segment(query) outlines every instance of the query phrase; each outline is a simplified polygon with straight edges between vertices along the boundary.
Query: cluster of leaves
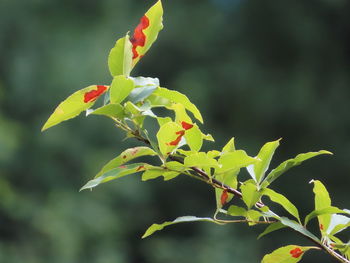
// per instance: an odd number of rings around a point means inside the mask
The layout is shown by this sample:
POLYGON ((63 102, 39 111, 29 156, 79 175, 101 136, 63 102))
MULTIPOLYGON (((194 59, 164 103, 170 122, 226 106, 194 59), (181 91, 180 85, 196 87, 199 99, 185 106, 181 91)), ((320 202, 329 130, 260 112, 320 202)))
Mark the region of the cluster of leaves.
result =
POLYGON ((290 169, 315 156, 332 153, 324 150, 300 154, 293 158, 287 160, 268 172, 271 160, 281 140, 266 143, 255 157, 249 156, 244 150, 236 149, 233 137, 221 150, 201 151, 203 141, 214 141, 213 136, 202 132, 199 126, 203 121, 200 111, 184 94, 161 87, 157 78, 141 77, 130 77, 131 71, 153 44, 162 28, 163 6, 160 1, 151 7, 141 19, 139 25, 135 28, 132 38, 127 34, 118 40, 110 52, 108 59, 109 70, 113 78, 110 85, 93 85, 77 91, 59 104, 41 130, 45 130, 61 122, 78 116, 81 112, 86 111, 86 115, 102 115, 111 118, 117 127, 126 133, 127 138, 135 138, 145 145, 127 149, 106 164, 97 175, 83 186, 81 190, 93 188, 103 183, 136 173, 142 173, 142 180, 150 180, 161 176, 166 180, 171 180, 180 175, 190 176, 203 181, 214 187, 216 199, 216 210, 212 218, 201 218, 193 216, 185 216, 159 224, 154 224, 143 234, 144 238, 169 225, 185 222, 204 221, 221 224, 245 222, 251 226, 259 224, 269 224, 259 238, 273 231, 287 227, 310 239, 316 246, 306 246, 291 245, 282 247, 265 256, 261 262, 298 262, 306 251, 313 249, 322 249, 342 262, 349 262, 350 254, 350 242, 343 242, 335 235, 350 226, 350 210, 342 209, 332 206, 329 195, 325 187, 320 181, 314 180, 315 209, 302 220, 296 207, 283 195, 270 188, 270 184, 290 169), (284 208, 291 218, 277 215, 261 200, 266 196, 271 203, 276 203, 284 208), (310 232, 306 227, 309 221, 317 217, 319 223, 320 237, 310 232), (158 157, 159 165, 130 161, 143 156, 158 157), (150 134, 145 127, 148 122, 160 126, 155 134, 150 134), (165 117, 156 115, 156 108, 165 108, 169 114, 165 117), (98 108, 92 109, 96 102, 104 93, 104 100, 98 108), (241 198, 242 202, 229 205, 234 196, 241 198), (240 174, 241 169, 246 169, 250 177, 244 178, 240 174))

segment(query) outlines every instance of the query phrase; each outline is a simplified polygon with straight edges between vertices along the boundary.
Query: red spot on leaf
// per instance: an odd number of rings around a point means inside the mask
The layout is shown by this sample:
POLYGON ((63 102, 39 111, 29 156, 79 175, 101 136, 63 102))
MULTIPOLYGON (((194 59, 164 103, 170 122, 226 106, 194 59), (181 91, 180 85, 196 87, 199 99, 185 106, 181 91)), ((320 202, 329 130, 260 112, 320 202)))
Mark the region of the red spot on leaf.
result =
POLYGON ((137 171, 141 171, 139 170, 144 169, 146 168, 142 165, 143 166, 139 166, 136 170, 137 171))
POLYGON ((321 224, 319 225, 320 229, 320 230, 324 230, 323 224, 321 224))
POLYGON ((222 206, 226 204, 228 197, 227 189, 224 189, 221 195, 221 204, 222 206))
POLYGON ((127 168, 127 166, 123 165, 122 165, 117 168, 122 168, 123 169, 127 168))
POLYGON ((298 247, 296 247, 296 248, 290 251, 290 254, 293 256, 291 257, 298 258, 305 252, 303 251, 298 247))
POLYGON ((131 155, 135 155, 138 151, 137 147, 136 149, 133 149, 131 153, 131 155))
POLYGON ((92 90, 84 94, 84 102, 87 103, 95 101, 95 100, 107 90, 107 87, 102 85, 97 85, 97 89, 96 90, 92 90))
POLYGON ((140 21, 140 22, 136 28, 135 28, 133 36, 130 40, 130 41, 132 44, 133 59, 136 59, 139 55, 136 49, 139 46, 143 47, 145 44, 146 40, 146 36, 143 31, 145 29, 149 26, 149 20, 147 16, 143 16, 140 21))
POLYGON ((193 124, 188 123, 184 121, 182 121, 181 124, 184 129, 187 130, 191 129, 193 126, 193 124))
POLYGON ((178 144, 183 136, 184 136, 185 132, 185 130, 181 130, 177 132, 176 131, 176 135, 178 135, 178 137, 174 140, 169 143, 167 143, 167 145, 174 146, 178 145, 178 144))

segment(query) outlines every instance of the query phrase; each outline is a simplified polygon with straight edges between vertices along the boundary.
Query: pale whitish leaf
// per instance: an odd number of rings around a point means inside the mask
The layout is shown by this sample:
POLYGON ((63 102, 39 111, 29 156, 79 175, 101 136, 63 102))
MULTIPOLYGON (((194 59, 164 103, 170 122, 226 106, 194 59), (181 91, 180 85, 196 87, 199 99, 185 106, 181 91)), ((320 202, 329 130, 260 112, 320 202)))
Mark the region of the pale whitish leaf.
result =
POLYGON ((344 213, 344 211, 336 207, 330 206, 317 210, 315 210, 310 213, 305 217, 304 226, 306 226, 307 225, 309 221, 318 216, 326 214, 344 213))
POLYGON ((283 162, 277 167, 274 169, 267 175, 262 184, 262 187, 266 187, 283 174, 291 168, 299 165, 303 162, 309 159, 319 155, 326 154, 332 154, 331 152, 323 150, 316 152, 311 152, 307 153, 299 154, 294 158, 287 160, 283 162))
POLYGON ((167 221, 163 223, 159 224, 154 224, 149 227, 143 235, 142 238, 145 238, 151 235, 155 232, 161 230, 165 227, 171 225, 179 223, 189 222, 202 221, 210 222, 218 224, 220 224, 211 218, 202 218, 194 216, 183 216, 177 218, 173 221, 167 221))
POLYGON ((350 218, 343 215, 333 214, 331 217, 330 223, 326 231, 328 233, 326 234, 331 234, 333 235, 345 229, 346 227, 350 222, 350 218))
POLYGON ((157 78, 153 78, 137 77, 135 78, 131 78, 134 82, 135 87, 131 92, 129 95, 128 99, 134 103, 136 103, 142 101, 151 95, 159 85, 159 79, 157 78))
POLYGON ((281 194, 278 193, 271 189, 266 188, 266 189, 263 190, 263 195, 265 195, 269 197, 272 201, 279 204, 292 215, 297 218, 300 223, 300 220, 299 213, 297 209, 286 197, 281 194))
POLYGON ((276 222, 271 224, 258 236, 258 240, 259 239, 264 236, 272 232, 286 227, 286 226, 279 222, 276 222))
POLYGON ((288 245, 275 250, 272 253, 265 255, 261 262, 264 263, 296 263, 300 261, 305 252, 311 249, 320 249, 317 247, 309 247, 294 245, 288 245))

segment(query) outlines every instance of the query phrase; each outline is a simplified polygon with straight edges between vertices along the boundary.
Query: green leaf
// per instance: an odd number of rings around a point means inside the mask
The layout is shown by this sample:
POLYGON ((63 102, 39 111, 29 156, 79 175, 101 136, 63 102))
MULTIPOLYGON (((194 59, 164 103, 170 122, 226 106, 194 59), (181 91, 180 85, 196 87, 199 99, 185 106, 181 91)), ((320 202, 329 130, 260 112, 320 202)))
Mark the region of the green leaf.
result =
MULTIPOLYGON (((309 183, 314 183, 314 186, 313 191, 315 195, 315 210, 320 210, 325 208, 329 208, 331 205, 331 200, 328 192, 326 188, 320 181, 316 180, 313 180, 309 183)), ((328 227, 331 219, 331 215, 328 214, 318 215, 318 219, 320 227, 322 234, 328 227)))
POLYGON ((246 217, 247 211, 245 208, 233 205, 231 205, 228 210, 227 213, 232 216, 239 216, 246 217))
POLYGON ((66 120, 73 118, 77 116, 82 112, 88 109, 94 105, 96 99, 101 95, 107 91, 109 87, 107 86, 91 85, 74 93, 58 105, 54 112, 51 115, 47 121, 42 128, 42 132, 43 131, 66 120), (93 96, 86 96, 90 94, 93 96))
POLYGON ((183 130, 181 126, 178 124, 174 122, 168 122, 161 126, 160 128, 156 136, 157 136, 159 148, 163 156, 167 156, 180 144, 172 145, 171 143, 176 141, 177 137, 178 139, 181 134, 179 132, 183 130))
POLYGON ((248 225, 253 226, 251 225, 255 225, 258 220, 259 222, 259 218, 263 216, 262 215, 259 211, 251 209, 247 211, 246 218, 249 222, 248 221, 248 225))
POLYGON ((286 226, 279 222, 277 222, 270 224, 258 237, 257 239, 259 239, 264 236, 272 232, 286 227, 286 226))
POLYGON ((165 88, 161 88, 159 87, 154 93, 154 95, 167 99, 173 102, 174 103, 179 103, 181 104, 194 115, 194 117, 202 123, 203 123, 203 119, 200 112, 199 111, 196 106, 192 103, 190 101, 185 95, 179 92, 171 90, 169 90, 165 88))
POLYGON ((119 104, 107 104, 88 113, 87 115, 93 114, 94 115, 102 115, 113 118, 122 119, 125 117, 124 110, 124 108, 119 104))
POLYGON ((148 169, 142 174, 142 181, 145 181, 154 179, 163 175, 166 171, 164 168, 158 167, 160 168, 148 169))
POLYGON ((218 224, 220 224, 211 218, 201 218, 193 216, 183 216, 177 218, 173 221, 167 221, 161 224, 154 224, 149 227, 146 231, 142 237, 143 238, 145 238, 151 235, 155 232, 161 230, 165 227, 171 225, 179 223, 190 222, 203 221, 210 222, 218 224))
POLYGON ((186 140, 186 142, 192 151, 198 151, 201 149, 203 142, 202 134, 199 128, 196 124, 193 124, 193 127, 185 131, 185 135, 184 136, 186 140))
POLYGON ((315 210, 310 213, 305 217, 304 226, 306 226, 307 225, 309 221, 318 216, 327 214, 344 213, 344 211, 336 207, 330 206, 317 210, 315 210))
POLYGON ((261 262, 262 263, 294 263, 299 262, 302 258, 303 254, 307 251, 311 249, 320 249, 317 247, 309 247, 294 245, 288 245, 275 250, 272 253, 265 255, 261 262))
POLYGON ((103 183, 123 177, 127 175, 132 174, 139 172, 143 172, 147 167, 148 164, 142 163, 134 163, 136 164, 125 165, 112 169, 104 173, 100 176, 94 179, 87 182, 80 190, 81 191, 87 189, 91 189, 103 183))
POLYGON ((319 243, 320 241, 315 235, 310 232, 303 226, 297 222, 293 220, 289 219, 285 217, 280 217, 279 219, 282 224, 293 229, 298 232, 302 234, 319 243))
POLYGON ((271 200, 272 201, 279 204, 287 211, 292 215, 297 218, 300 223, 300 220, 299 213, 297 209, 286 197, 281 194, 278 193, 271 189, 265 188, 262 192, 262 194, 268 196, 271 200))
POLYGON ((256 157, 259 161, 255 163, 255 164, 248 167, 247 168, 248 171, 252 178, 259 184, 264 177, 265 173, 268 169, 272 158, 276 149, 279 145, 279 143, 280 139, 275 141, 266 143, 261 149, 256 157))
POLYGON ((234 138, 231 138, 228 143, 224 146, 221 152, 224 153, 230 152, 234 152, 235 150, 234 138))
POLYGON ((192 120, 191 119, 188 115, 184 106, 185 105, 183 105, 179 103, 173 103, 171 107, 168 108, 172 109, 175 113, 175 122, 180 123, 183 121, 187 122, 188 123, 192 124, 192 120))
POLYGON ((203 152, 199 152, 188 156, 184 158, 184 165, 187 167, 191 167, 208 168, 217 168, 219 167, 217 161, 213 158, 207 157, 209 156, 205 153, 203 152))
POLYGON ((252 208, 259 200, 261 196, 261 192, 258 192, 255 185, 251 183, 245 183, 241 185, 242 197, 243 200, 246 205, 247 205, 248 209, 252 208))
POLYGON ((121 103, 130 93, 133 89, 134 87, 134 83, 132 79, 127 78, 123 75, 121 75, 114 77, 114 78, 111 85, 110 92, 110 102, 113 103, 121 103))
POLYGON ((124 76, 128 77, 130 73, 132 65, 132 45, 127 34, 126 36, 118 40, 117 40, 115 45, 111 50, 108 57, 108 64, 110 72, 113 77, 120 75, 124 75, 124 76))
POLYGON ((162 30, 163 26, 162 21, 163 10, 162 5, 160 0, 155 4, 146 12, 145 16, 148 20, 148 24, 142 31, 145 36, 145 40, 144 45, 139 45, 135 46, 135 50, 138 56, 133 58, 133 66, 143 57, 157 38, 159 31, 162 30))
POLYGON ((214 172, 218 173, 222 173, 226 172, 230 170, 238 170, 242 168, 252 164, 258 161, 258 160, 247 155, 245 151, 243 150, 237 150, 233 152, 228 152, 221 155, 218 161, 220 165, 220 167, 214 172))
POLYGON ((157 153, 150 148, 148 147, 133 147, 135 148, 130 148, 124 151, 119 155, 115 158, 110 161, 105 165, 103 167, 99 173, 94 177, 97 178, 101 176, 108 171, 118 167, 123 164, 128 162, 136 158, 143 156, 153 156, 157 153))
POLYGON ((331 152, 323 150, 316 152, 311 152, 307 153, 299 154, 294 158, 287 160, 282 163, 276 168, 271 171, 266 177, 262 184, 262 187, 266 187, 270 184, 280 176, 291 168, 299 165, 303 162, 309 159, 322 154, 332 154, 331 152))
POLYGON ((172 121, 173 120, 169 117, 157 117, 157 119, 159 126, 162 126, 167 123, 172 121))

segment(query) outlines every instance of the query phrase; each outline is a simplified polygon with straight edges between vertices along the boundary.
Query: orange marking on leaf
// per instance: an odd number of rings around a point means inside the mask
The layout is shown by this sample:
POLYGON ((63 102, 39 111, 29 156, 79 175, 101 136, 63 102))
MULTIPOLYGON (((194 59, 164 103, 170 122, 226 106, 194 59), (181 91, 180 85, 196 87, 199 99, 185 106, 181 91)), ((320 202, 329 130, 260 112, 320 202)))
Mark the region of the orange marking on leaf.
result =
POLYGON ((103 85, 97 85, 97 89, 96 90, 92 90, 84 94, 84 102, 87 103, 95 101, 95 100, 107 90, 107 87, 103 85))
POLYGON ((138 151, 137 147, 136 149, 133 149, 131 153, 131 155, 135 155, 138 151))
POLYGON ((221 195, 221 201, 220 199, 221 203, 222 206, 226 204, 228 197, 227 189, 224 189, 221 195))
POLYGON ((174 146, 178 145, 178 144, 183 136, 184 136, 185 132, 185 130, 181 130, 177 132, 176 131, 176 135, 178 135, 178 137, 174 140, 169 143, 166 144, 170 146, 174 146))
POLYGON ((323 224, 321 224, 319 225, 320 229, 320 230, 324 230, 323 224))
POLYGON ((122 168, 123 169, 127 168, 127 166, 123 165, 122 165, 117 168, 122 168))
POLYGON ((139 166, 136 170, 136 171, 140 171, 141 169, 145 169, 145 166, 143 165, 141 166, 139 166))
POLYGON ((298 247, 296 247, 296 248, 290 251, 290 254, 293 256, 291 257, 298 258, 305 252, 303 251, 298 247))
POLYGON ((184 129, 187 130, 191 129, 193 126, 193 124, 188 123, 184 121, 182 121, 181 124, 184 129))
POLYGON ((126 159, 127 156, 125 155, 121 158, 126 159))
POLYGON ((134 31, 133 37, 130 38, 130 42, 132 43, 132 47, 133 57, 132 59, 136 59, 139 55, 136 49, 139 46, 143 47, 145 44, 146 40, 146 36, 143 31, 145 29, 149 26, 149 20, 147 16, 143 16, 140 21, 140 22, 134 31))

